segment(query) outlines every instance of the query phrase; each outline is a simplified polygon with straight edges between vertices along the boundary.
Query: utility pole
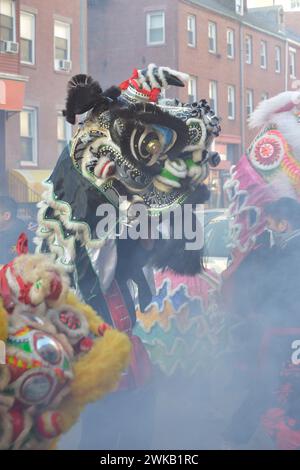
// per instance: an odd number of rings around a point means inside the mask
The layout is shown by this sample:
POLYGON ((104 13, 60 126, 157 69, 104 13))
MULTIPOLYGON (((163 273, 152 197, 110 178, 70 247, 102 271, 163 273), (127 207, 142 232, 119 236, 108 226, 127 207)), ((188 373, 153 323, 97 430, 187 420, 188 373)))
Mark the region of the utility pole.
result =
POLYGON ((87 8, 88 8, 87 4, 87 0, 80 0, 80 72, 86 74, 87 72, 87 8))

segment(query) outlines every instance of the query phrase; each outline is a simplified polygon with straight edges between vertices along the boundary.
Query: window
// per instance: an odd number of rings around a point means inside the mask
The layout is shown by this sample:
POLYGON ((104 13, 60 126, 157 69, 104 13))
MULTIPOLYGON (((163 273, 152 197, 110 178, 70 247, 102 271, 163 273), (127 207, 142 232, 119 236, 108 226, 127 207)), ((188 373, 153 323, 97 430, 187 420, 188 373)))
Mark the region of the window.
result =
POLYGON ((12 0, 1 0, 0 3, 0 40, 9 41, 15 41, 16 37, 15 26, 15 2, 12 0))
POLYGON ((296 50, 294 49, 289 49, 289 68, 290 78, 296 78, 296 50))
POLYGON ((59 61, 63 60, 70 61, 71 53, 71 31, 70 24, 58 21, 55 21, 54 30, 55 52, 55 70, 59 69, 59 61))
POLYGON ((58 151, 58 155, 61 155, 62 152, 68 143, 72 136, 72 127, 66 120, 62 113, 57 114, 57 131, 58 151))
POLYGON ((30 163, 37 164, 37 113, 36 109, 32 108, 24 108, 20 114, 20 126, 21 148, 21 161, 24 163, 30 163))
POLYGON ((152 12, 147 14, 147 45, 159 45, 165 43, 165 15, 163 11, 152 12))
POLYGON ((209 52, 214 53, 218 52, 217 51, 217 27, 215 23, 211 22, 209 22, 208 27, 209 49, 209 52))
POLYGON ((291 0, 291 9, 297 9, 299 8, 300 10, 300 0, 291 0))
POLYGON ((215 113, 216 115, 217 113, 217 82, 215 81, 210 81, 209 84, 209 96, 210 106, 215 113))
POLYGON ((227 160, 231 162, 232 163, 236 163, 240 157, 239 150, 239 145, 235 144, 227 144, 226 154, 227 158, 227 160))
POLYGON ((248 35, 246 37, 245 43, 246 61, 247 64, 252 64, 252 36, 248 35))
POLYGON ((227 29, 227 57, 233 59, 235 54, 234 45, 234 30, 230 29, 227 29))
POLYGON ((253 111, 254 101, 253 94, 253 90, 246 90, 246 108, 247 116, 249 116, 253 111))
POLYGON ((188 95, 189 103, 192 103, 197 101, 197 79, 194 77, 190 77, 188 81, 188 95))
POLYGON ((280 73, 281 71, 281 50, 280 46, 276 46, 275 49, 275 71, 276 73, 280 73))
POLYGON ((189 15, 187 18, 187 23, 188 41, 188 45, 192 47, 196 47, 196 17, 193 15, 189 15))
POLYGON ((35 64, 35 15, 25 12, 21 12, 20 19, 20 44, 21 62, 29 64, 35 64))
POLYGON ((236 13, 242 15, 243 15, 244 11, 244 7, 243 0, 237 0, 235 1, 235 5, 236 13))
POLYGON ((262 69, 266 69, 267 67, 267 45, 265 41, 261 41, 260 48, 260 64, 262 69))
POLYGON ((265 93, 262 93, 261 97, 261 101, 267 100, 269 98, 269 94, 267 92, 263 92, 265 93))
POLYGON ((228 119, 233 120, 235 119, 235 87, 233 86, 228 86, 228 119))

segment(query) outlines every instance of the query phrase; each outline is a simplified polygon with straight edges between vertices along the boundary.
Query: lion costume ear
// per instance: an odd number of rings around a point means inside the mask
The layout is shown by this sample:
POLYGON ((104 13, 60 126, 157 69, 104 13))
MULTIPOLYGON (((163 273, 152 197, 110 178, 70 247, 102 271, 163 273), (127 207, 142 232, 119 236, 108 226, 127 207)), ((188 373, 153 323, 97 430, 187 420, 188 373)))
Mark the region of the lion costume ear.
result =
POLYGON ((103 91, 99 83, 90 76, 83 74, 79 74, 72 77, 68 84, 66 104, 66 109, 62 112, 69 124, 75 124, 76 115, 82 114, 95 108, 102 105, 108 105, 110 101, 116 99, 120 94, 120 90, 116 87, 112 87, 103 93, 103 91))

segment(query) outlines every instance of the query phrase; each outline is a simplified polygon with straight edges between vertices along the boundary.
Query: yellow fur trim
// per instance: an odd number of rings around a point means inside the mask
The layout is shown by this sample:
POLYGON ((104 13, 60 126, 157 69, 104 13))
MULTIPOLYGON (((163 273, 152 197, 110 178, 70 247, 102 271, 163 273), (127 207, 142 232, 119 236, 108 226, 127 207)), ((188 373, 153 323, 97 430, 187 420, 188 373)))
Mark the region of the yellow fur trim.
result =
POLYGON ((71 390, 75 401, 79 404, 85 404, 100 399, 103 395, 116 389, 120 380, 121 374, 129 364, 131 348, 131 344, 128 337, 124 334, 116 330, 107 330, 102 338, 96 339, 93 348, 74 365, 74 379, 71 384, 71 390))
POLYGON ((103 319, 93 310, 93 308, 86 304, 81 303, 73 293, 69 292, 67 296, 67 298, 66 303, 74 307, 78 310, 82 312, 85 316, 88 322, 90 330, 94 335, 99 336, 99 331, 98 333, 99 326, 103 323, 103 319))
MULTIPOLYGON (((122 372, 129 364, 131 345, 127 336, 115 330, 110 330, 105 333, 103 338, 96 340, 95 344, 91 351, 75 364, 74 368, 75 378, 71 385, 71 394, 66 397, 59 407, 59 411, 62 417, 62 427, 63 433, 67 432, 77 421, 85 405, 90 402, 99 400, 104 395, 116 389, 118 385, 122 372)), ((55 448, 56 442, 52 442, 51 449, 55 448)))
MULTIPOLYGON (((128 366, 130 361, 131 345, 129 338, 124 334, 116 330, 111 329, 106 331, 102 337, 95 340, 94 344, 91 350, 80 358, 74 365, 74 379, 71 384, 71 392, 65 397, 58 410, 62 416, 62 423, 63 433, 67 432, 77 421, 85 405, 90 402, 98 400, 108 393, 116 389, 121 378, 121 374, 128 366)), ((74 294, 69 292, 66 301, 66 303, 81 311, 85 316, 89 324, 90 329, 95 335, 99 335, 98 329, 103 322, 102 318, 89 306, 80 302, 74 294)), ((57 441, 53 440, 50 448, 54 449, 57 441)))
POLYGON ((38 305, 45 300, 50 293, 51 282, 53 278, 53 272, 60 276, 62 287, 62 291, 58 299, 54 301, 47 300, 47 304, 52 307, 59 305, 65 301, 69 287, 69 280, 65 272, 60 267, 56 265, 50 257, 44 254, 35 254, 37 255, 28 254, 26 255, 21 255, 14 260, 14 267, 16 275, 19 275, 28 283, 34 284, 30 290, 30 300, 34 305, 38 305))
POLYGON ((8 318, 7 313, 3 305, 3 302, 1 298, 0 299, 0 340, 5 341, 6 341, 8 334, 8 318))
MULTIPOLYGON (((64 400, 59 407, 58 411, 61 415, 62 419, 61 429, 62 427, 62 433, 65 433, 71 428, 75 425, 78 420, 83 409, 83 406, 81 406, 76 403, 68 396, 64 400)), ((54 449, 59 438, 56 438, 52 443, 51 448, 54 449)))

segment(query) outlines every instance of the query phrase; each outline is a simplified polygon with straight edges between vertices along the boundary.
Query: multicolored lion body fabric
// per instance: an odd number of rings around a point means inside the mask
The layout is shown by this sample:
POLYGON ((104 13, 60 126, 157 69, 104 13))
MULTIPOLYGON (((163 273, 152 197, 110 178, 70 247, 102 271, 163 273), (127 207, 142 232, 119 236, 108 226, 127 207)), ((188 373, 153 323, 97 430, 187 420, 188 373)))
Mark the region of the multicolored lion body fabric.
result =
POLYGON ((5 343, 6 365, 0 365, 0 449, 18 450, 23 449, 52 449, 60 436, 74 425, 85 405, 97 400, 118 387, 122 373, 128 365, 131 347, 128 338, 123 334, 108 327, 92 308, 80 302, 75 295, 70 292, 67 274, 45 255, 33 255, 23 254, 0 270, 0 340, 5 343))
POLYGON ((220 342, 224 331, 224 318, 218 307, 219 279, 214 274, 207 271, 197 276, 180 276, 171 271, 155 273, 155 283, 157 294, 145 312, 137 311, 137 322, 134 332, 141 338, 149 353, 152 362, 168 377, 183 373, 185 377, 199 376, 203 371, 207 372, 220 346, 220 342))

